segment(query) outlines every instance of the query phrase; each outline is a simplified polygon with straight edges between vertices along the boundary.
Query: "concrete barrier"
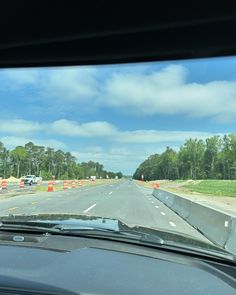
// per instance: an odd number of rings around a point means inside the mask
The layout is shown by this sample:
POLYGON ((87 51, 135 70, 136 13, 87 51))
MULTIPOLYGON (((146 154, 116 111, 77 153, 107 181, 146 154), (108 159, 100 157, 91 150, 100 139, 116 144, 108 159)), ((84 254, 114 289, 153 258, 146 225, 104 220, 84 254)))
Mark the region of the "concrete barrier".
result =
POLYGON ((231 221, 231 225, 230 234, 227 241, 225 245, 225 248, 229 251, 236 254, 236 218, 232 217, 231 221))
POLYGON ((236 218, 229 215, 219 210, 214 209, 205 205, 200 204, 177 195, 160 189, 154 189, 153 196, 154 196, 183 218, 191 225, 197 229, 212 242, 226 249, 230 252, 236 254, 236 218))
POLYGON ((208 239, 221 246, 225 246, 226 243, 230 234, 231 220, 231 216, 227 215, 222 212, 218 211, 204 205, 199 204, 191 201, 191 210, 189 216, 186 220, 193 226, 202 232, 208 239))
POLYGON ((186 219, 190 216, 192 202, 191 201, 179 196, 175 195, 174 201, 174 205, 173 208, 175 212, 183 218, 186 219))
POLYGON ((153 195, 156 197, 170 208, 172 209, 174 206, 174 195, 171 193, 158 189, 154 189, 153 195))

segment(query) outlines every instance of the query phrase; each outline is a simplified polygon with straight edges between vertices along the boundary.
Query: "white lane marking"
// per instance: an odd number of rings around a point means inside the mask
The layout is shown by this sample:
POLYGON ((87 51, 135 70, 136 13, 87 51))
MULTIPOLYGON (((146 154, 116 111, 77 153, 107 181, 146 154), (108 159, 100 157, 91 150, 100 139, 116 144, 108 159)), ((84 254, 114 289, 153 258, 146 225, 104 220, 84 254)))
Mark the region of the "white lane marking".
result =
POLYGON ((113 194, 111 193, 113 192, 109 192, 109 195, 113 194))
POLYGON ((154 201, 150 202, 153 204, 154 204, 154 201))
POLYGON ((165 212, 161 212, 161 216, 162 214, 163 216, 167 214, 163 213, 165 212))
POLYGON ((94 204, 88 208, 87 209, 82 212, 85 213, 86 213, 90 210, 96 206, 96 204, 94 204))
POLYGON ((174 227, 176 227, 176 224, 175 223, 170 221, 169 224, 174 227))
POLYGON ((155 208, 159 208, 158 204, 157 206, 156 204, 155 208))

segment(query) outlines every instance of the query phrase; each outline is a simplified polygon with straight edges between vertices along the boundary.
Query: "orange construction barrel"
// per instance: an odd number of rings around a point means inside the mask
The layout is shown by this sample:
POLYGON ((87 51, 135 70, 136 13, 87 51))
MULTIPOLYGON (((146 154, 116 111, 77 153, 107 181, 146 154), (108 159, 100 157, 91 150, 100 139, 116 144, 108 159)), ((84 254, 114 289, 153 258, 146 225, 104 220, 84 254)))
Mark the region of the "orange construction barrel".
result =
POLYGON ((1 183, 2 189, 7 189, 7 182, 4 178, 1 183))
POLYGON ((154 188, 157 189, 160 187, 159 183, 154 183, 154 188))
POLYGON ((75 181, 73 179, 71 182, 71 188, 75 188, 75 181))
POLYGON ((63 183, 63 189, 68 189, 68 183, 69 182, 65 181, 63 183))
POLYGON ((48 187, 47 192, 53 192, 53 182, 51 181, 48 182, 48 187))
POLYGON ((20 188, 24 188, 25 187, 24 182, 24 180, 22 178, 20 181, 20 188))

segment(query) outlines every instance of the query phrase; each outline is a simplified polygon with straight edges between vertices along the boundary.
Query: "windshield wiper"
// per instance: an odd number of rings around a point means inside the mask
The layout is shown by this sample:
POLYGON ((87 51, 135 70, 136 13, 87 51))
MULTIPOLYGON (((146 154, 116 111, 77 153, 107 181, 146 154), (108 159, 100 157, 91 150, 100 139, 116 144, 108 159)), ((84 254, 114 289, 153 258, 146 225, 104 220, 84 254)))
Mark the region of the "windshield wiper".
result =
POLYGON ((138 241, 144 243, 156 245, 162 245, 164 244, 164 240, 156 235, 154 236, 150 234, 142 233, 138 231, 132 230, 116 230, 105 228, 89 227, 64 225, 60 224, 55 226, 54 229, 60 229, 60 232, 68 233, 72 235, 90 237, 107 238, 109 239, 131 241, 129 240, 138 241))
POLYGON ((22 223, 14 222, 7 222, 3 221, 5 222, 0 222, 0 230, 11 231, 15 230, 18 231, 34 232, 41 233, 59 233, 60 231, 59 229, 55 229, 52 227, 44 226, 44 224, 43 224, 39 226, 37 225, 36 227, 34 224, 28 223, 27 222, 23 224, 22 223))
POLYGON ((164 240, 160 237, 142 233, 132 230, 116 230, 104 228, 99 228, 87 226, 78 226, 58 224, 39 222, 23 222, 5 221, 0 223, 0 230, 12 231, 14 230, 22 232, 23 231, 34 233, 55 234, 74 236, 81 237, 100 238, 104 238, 119 241, 134 241, 139 242, 145 244, 160 245, 164 245, 164 240))

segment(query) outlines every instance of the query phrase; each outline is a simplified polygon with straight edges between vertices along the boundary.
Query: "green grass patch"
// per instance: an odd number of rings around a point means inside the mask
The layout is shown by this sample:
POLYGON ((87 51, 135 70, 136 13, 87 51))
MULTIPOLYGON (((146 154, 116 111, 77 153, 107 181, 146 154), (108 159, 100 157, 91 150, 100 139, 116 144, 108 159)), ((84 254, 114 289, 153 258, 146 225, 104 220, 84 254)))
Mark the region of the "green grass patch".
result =
POLYGON ((217 196, 225 196, 236 197, 236 180, 204 180, 197 182, 184 185, 184 187, 191 191, 191 192, 195 192, 217 196))

